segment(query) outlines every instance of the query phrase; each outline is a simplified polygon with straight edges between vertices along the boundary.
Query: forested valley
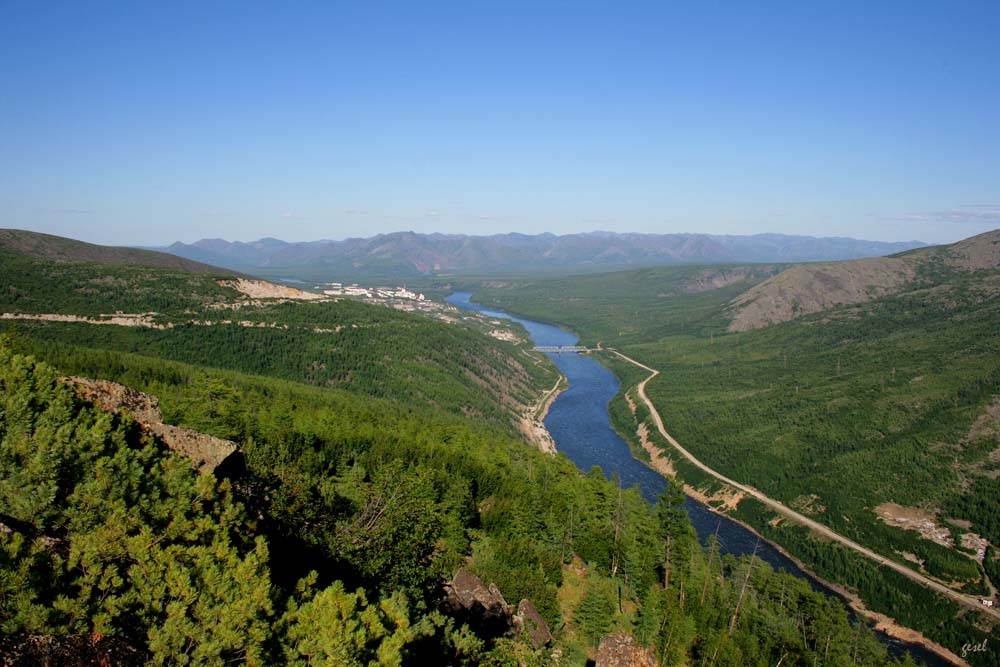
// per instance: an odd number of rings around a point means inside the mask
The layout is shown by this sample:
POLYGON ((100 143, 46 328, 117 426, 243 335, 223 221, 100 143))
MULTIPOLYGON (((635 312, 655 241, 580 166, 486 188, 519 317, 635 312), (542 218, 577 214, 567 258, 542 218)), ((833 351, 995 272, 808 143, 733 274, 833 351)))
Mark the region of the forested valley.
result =
MULTIPOLYGON (((854 263, 784 266, 667 267, 562 279, 490 281, 476 291, 477 300, 529 317, 547 318, 579 332, 583 343, 616 348, 662 372, 647 386, 672 435, 708 465, 777 499, 884 555, 972 596, 993 597, 998 568, 997 545, 998 492, 1000 371, 997 231, 956 244, 865 262, 891 275, 884 283, 863 284, 840 304, 809 307, 854 278, 854 263), (734 326, 752 295, 782 317, 744 329, 734 326)), ((997 627, 986 617, 937 597, 915 583, 779 517, 753 499, 745 499, 735 508, 715 503, 789 550, 825 579, 844 584, 870 607, 951 647, 961 647, 969 636, 997 639, 997 627)), ((610 406, 614 423, 642 457, 636 430, 644 422, 651 440, 669 457, 683 481, 712 498, 723 486, 674 454, 644 413, 632 414, 623 393, 649 374, 606 353, 601 358, 622 378, 623 392, 610 406)))
MULTIPOLYGON (((545 455, 514 435, 503 398, 515 380, 490 393, 475 379, 520 377, 524 395, 547 389, 554 370, 504 360, 530 358, 476 330, 359 304, 261 304, 255 315, 287 325, 226 331, 207 327, 140 328, 98 324, 9 320, 0 348, 0 651, 30 662, 33 647, 48 643, 113 657, 119 664, 482 665, 584 665, 606 634, 628 634, 664 665, 883 665, 895 663, 864 622, 850 618, 841 603, 751 557, 720 556, 717 543, 699 544, 675 490, 650 506, 635 489, 622 489, 596 469, 584 475, 562 456, 545 455), (246 465, 225 474, 196 469, 128 411, 107 412, 75 389, 67 375, 112 381, 157 396, 164 422, 235 442, 246 465), (513 604, 528 600, 553 635, 538 641, 508 615, 458 608, 448 601, 448 584, 460 571, 474 575, 513 604), (360 325, 348 349, 359 358, 356 382, 328 382, 356 357, 336 355, 305 332, 349 315, 348 323, 392 321, 380 334, 360 325), (295 352, 307 358, 324 353, 329 375, 319 381, 294 364, 295 352), (447 366, 467 348, 500 361, 483 366, 447 366), (381 365, 384 372, 362 373, 368 364, 381 365)), ((150 270, 85 263, 43 265, 33 258, 34 270, 53 272, 31 285, 13 276, 7 294, 44 302, 43 312, 101 313, 130 310, 168 313, 171 303, 185 303, 174 316, 199 317, 183 286, 198 278, 158 273, 157 281, 174 288, 161 307, 140 301, 121 306, 93 283, 104 274, 126 282, 150 270)), ((201 284, 207 294, 219 289, 214 278, 201 284)))

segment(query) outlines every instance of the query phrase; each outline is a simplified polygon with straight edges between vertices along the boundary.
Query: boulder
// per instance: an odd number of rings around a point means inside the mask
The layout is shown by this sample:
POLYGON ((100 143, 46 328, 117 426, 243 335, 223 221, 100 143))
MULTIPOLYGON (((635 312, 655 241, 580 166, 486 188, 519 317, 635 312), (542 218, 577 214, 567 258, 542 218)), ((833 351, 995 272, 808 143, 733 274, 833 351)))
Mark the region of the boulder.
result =
POLYGON ((509 605, 495 585, 486 586, 478 577, 465 569, 460 569, 451 581, 445 584, 446 599, 445 604, 456 618, 467 623, 480 637, 495 638, 510 634, 513 627, 513 619, 514 609, 509 605))
POLYGON ((545 621, 530 600, 522 599, 516 608, 508 604, 499 589, 492 583, 487 586, 480 578, 463 568, 459 570, 451 581, 445 584, 446 604, 450 612, 460 620, 468 623, 480 636, 493 638, 516 635, 527 639, 534 648, 540 648, 550 643, 553 637, 545 621))
POLYGON ((537 649, 549 644, 553 639, 552 635, 546 623, 529 599, 522 599, 513 620, 518 633, 526 636, 531 645, 537 649))
POLYGON ((162 414, 156 397, 114 382, 72 376, 59 379, 74 388, 78 396, 84 400, 96 404, 104 411, 118 413, 123 411, 131 414, 137 422, 144 425, 162 423, 162 414))
POLYGON ((489 615, 509 617, 513 615, 513 609, 506 601, 497 587, 493 584, 487 586, 475 575, 463 568, 458 571, 452 580, 445 585, 448 602, 456 610, 463 609, 467 611, 478 609, 489 615))

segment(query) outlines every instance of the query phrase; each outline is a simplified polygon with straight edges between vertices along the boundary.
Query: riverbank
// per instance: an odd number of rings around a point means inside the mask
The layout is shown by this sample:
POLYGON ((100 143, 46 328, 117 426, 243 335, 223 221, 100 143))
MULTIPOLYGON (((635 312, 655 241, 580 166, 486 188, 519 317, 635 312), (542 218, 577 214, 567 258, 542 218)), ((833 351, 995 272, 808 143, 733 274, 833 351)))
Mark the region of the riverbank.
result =
POLYGON ((565 378, 561 373, 554 386, 540 397, 538 401, 524 412, 518 422, 518 430, 534 445, 545 454, 554 455, 558 452, 554 440, 544 423, 545 418, 548 414, 552 404, 562 391, 568 386, 565 378))
MULTIPOLYGON (((635 393, 634 386, 646 380, 652 369, 640 370, 630 362, 615 360, 616 374, 590 355, 570 354, 549 354, 569 382, 569 387, 554 401, 545 422, 560 451, 585 472, 599 467, 606 477, 617 477, 622 487, 638 487, 648 502, 655 502, 666 486, 668 476, 642 460, 650 454, 673 453, 669 447, 659 451, 647 453, 630 434, 636 427, 635 422, 625 417, 628 406, 619 393, 623 384, 632 389, 640 415, 647 424, 646 437, 654 444, 659 442, 656 427, 648 422, 652 415, 643 397, 635 393), (611 402, 617 394, 621 404, 613 407, 619 423, 612 428, 611 402)), ((849 599, 803 568, 784 551, 742 522, 735 520, 728 514, 716 512, 704 501, 721 502, 722 498, 706 498, 696 489, 690 488, 685 508, 701 540, 717 534, 724 553, 747 557, 752 553, 775 568, 809 581, 815 589, 829 596, 850 611, 849 599)), ((499 317, 513 319, 524 326, 536 345, 560 347, 578 345, 578 337, 563 329, 472 304, 470 293, 457 293, 448 299, 449 303, 499 317)), ((910 653, 926 664, 941 667, 964 664, 950 659, 923 642, 908 642, 897 633, 877 632, 895 655, 910 653)))
MULTIPOLYGON (((753 526, 719 509, 717 503, 721 503, 721 507, 734 510, 746 495, 742 490, 734 489, 729 493, 722 491, 710 496, 689 484, 683 483, 684 493, 698 501, 714 514, 725 518, 742 526, 763 542, 767 543, 792 562, 816 582, 840 596, 855 613, 871 622, 876 630, 894 639, 921 647, 958 667, 969 667, 969 663, 948 648, 932 640, 916 630, 899 624, 891 617, 868 609, 861 598, 841 585, 826 580, 818 575, 802 561, 779 544, 762 536, 753 526)), ((635 434, 648 459, 644 463, 670 481, 677 481, 676 469, 672 460, 650 440, 646 423, 639 423, 635 434)), ((659 372, 614 350, 615 355, 650 372, 650 376, 634 387, 637 392, 651 410, 653 406, 649 403, 642 390, 647 382, 659 372)), ((633 415, 637 417, 637 403, 630 393, 630 388, 623 390, 623 394, 633 415)))

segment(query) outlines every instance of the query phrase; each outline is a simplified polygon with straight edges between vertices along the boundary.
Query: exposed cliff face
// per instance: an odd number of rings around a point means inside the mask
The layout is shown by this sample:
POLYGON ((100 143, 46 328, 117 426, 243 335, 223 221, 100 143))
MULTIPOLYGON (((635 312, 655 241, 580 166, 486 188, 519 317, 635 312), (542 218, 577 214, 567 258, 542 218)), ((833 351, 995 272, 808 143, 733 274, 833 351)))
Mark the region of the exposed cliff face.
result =
POLYGON ((233 288, 252 299, 285 299, 310 301, 315 300, 328 300, 324 295, 297 289, 260 280, 246 279, 237 279, 219 281, 220 285, 233 288))
POLYGON ((73 386, 81 398, 94 403, 107 412, 124 412, 129 414, 147 431, 162 441, 170 450, 189 458, 196 469, 224 476, 244 467, 243 456, 235 443, 196 431, 163 423, 158 399, 154 396, 114 382, 76 377, 61 378, 73 386))

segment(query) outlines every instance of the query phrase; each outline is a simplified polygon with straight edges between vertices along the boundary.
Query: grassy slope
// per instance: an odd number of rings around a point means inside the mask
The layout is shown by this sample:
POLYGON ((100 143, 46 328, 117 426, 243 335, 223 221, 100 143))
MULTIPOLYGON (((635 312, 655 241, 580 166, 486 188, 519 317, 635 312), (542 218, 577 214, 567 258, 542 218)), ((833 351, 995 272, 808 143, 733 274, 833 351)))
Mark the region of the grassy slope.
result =
POLYGON ((526 280, 481 280, 467 285, 475 288, 475 300, 479 303, 506 308, 520 315, 564 326, 573 330, 581 337, 581 344, 593 345, 600 341, 607 345, 627 345, 679 334, 708 335, 712 332, 723 332, 728 322, 720 310, 720 305, 781 269, 782 265, 735 266, 681 266, 649 268, 631 271, 526 280), (737 278, 745 274, 745 278, 717 289, 697 291, 708 277, 737 278))
POLYGON ((153 267, 193 273, 221 274, 234 275, 233 271, 186 259, 165 253, 133 248, 104 246, 87 243, 53 235, 14 229, 0 229, 0 248, 7 251, 53 262, 90 262, 111 265, 153 267))

